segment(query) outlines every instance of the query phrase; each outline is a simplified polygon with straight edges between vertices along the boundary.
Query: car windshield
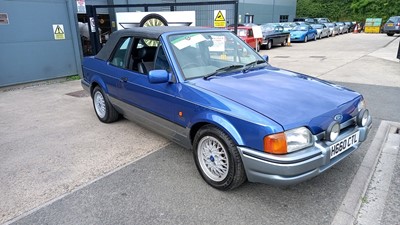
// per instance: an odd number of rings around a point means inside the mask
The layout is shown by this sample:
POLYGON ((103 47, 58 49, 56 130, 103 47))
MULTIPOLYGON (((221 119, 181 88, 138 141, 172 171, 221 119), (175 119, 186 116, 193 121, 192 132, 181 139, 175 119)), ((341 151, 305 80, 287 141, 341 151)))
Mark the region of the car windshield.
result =
POLYGON ((313 28, 317 29, 321 29, 324 27, 322 25, 318 24, 315 24, 311 25, 313 28))
POLYGON ((246 68, 245 66, 250 63, 257 62, 253 68, 260 66, 262 64, 269 65, 265 63, 258 63, 260 60, 264 61, 263 58, 239 38, 231 32, 207 32, 205 33, 193 33, 170 35, 168 37, 168 41, 171 46, 177 62, 185 79, 190 79, 204 77, 208 77, 211 75, 221 75, 226 74, 231 71, 239 71, 246 68))
POLYGON ((261 25, 261 29, 263 32, 267 32, 272 31, 274 30, 274 26, 273 25, 265 24, 263 25, 261 25))
POLYGON ((394 23, 398 20, 397 19, 396 17, 390 17, 388 21, 386 22, 389 23, 394 23))
POLYGON ((237 32, 238 36, 242 37, 246 37, 247 35, 247 29, 237 29, 237 32))
POLYGON ((324 24, 328 27, 334 27, 334 24, 332 23, 326 23, 324 24))
POLYGON ((294 26, 289 25, 291 24, 285 23, 281 25, 285 28, 291 28, 294 26))
POLYGON ((298 31, 306 31, 307 29, 307 27, 305 26, 296 26, 291 30, 298 31))

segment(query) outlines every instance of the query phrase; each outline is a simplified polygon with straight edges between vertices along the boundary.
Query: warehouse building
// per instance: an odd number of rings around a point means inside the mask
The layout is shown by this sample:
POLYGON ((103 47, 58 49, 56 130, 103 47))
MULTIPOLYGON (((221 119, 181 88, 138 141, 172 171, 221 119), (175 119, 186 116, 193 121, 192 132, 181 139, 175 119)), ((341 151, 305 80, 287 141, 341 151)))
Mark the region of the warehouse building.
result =
MULTIPOLYGON (((64 77, 72 75, 81 74, 81 60, 84 54, 90 54, 90 48, 86 46, 85 36, 83 30, 88 29, 89 22, 86 16, 86 5, 113 5, 166 3, 171 4, 189 2, 202 2, 197 0, 76 0, 0 0, 0 87, 64 77)), ((279 22, 292 21, 295 16, 296 8, 296 0, 238 0, 238 23, 256 23, 279 22)), ((222 2, 210 0, 211 4, 200 6, 178 6, 172 8, 168 6, 149 7, 147 11, 185 11, 192 10, 196 11, 196 26, 212 26, 214 10, 226 10, 226 25, 234 23, 234 4, 222 5, 215 4, 211 2, 222 2)), ((144 11, 144 7, 119 7, 117 8, 102 8, 97 11, 97 24, 101 34, 101 41, 105 42, 109 33, 117 29, 115 18, 115 12, 129 12, 144 11)))

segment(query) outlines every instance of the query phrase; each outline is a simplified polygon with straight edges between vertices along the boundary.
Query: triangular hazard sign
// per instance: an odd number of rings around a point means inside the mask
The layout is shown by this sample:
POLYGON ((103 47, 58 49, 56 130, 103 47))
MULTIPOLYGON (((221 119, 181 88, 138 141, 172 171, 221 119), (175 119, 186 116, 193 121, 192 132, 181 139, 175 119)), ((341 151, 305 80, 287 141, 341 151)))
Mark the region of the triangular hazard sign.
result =
POLYGON ((57 26, 54 33, 57 34, 64 34, 64 32, 61 28, 61 27, 57 25, 57 26))
POLYGON ((225 21, 225 19, 221 11, 218 11, 218 12, 215 18, 215 21, 225 21))

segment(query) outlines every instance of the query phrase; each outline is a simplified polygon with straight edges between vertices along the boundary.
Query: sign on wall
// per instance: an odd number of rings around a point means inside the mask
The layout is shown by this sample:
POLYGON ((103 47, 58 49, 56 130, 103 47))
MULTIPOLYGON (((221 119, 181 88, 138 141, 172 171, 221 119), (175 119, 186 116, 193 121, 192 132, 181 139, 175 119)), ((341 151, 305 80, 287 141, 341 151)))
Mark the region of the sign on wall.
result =
POLYGON ((214 10, 214 27, 217 27, 222 28, 226 27, 226 10, 214 10))
POLYGON ((53 29, 54 39, 57 40, 63 40, 65 39, 65 35, 64 28, 63 24, 53 24, 53 29))
POLYGON ((76 0, 77 6, 77 13, 81 13, 86 14, 86 7, 85 0, 76 0))
POLYGON ((7 13, 0 13, 0 25, 7 25, 9 24, 8 15, 7 13))
POLYGON ((169 26, 196 26, 196 11, 161 11, 159 12, 120 12, 116 13, 117 27, 118 30, 123 29, 134 27, 145 26, 148 24, 151 26, 158 25, 160 22, 169 26))

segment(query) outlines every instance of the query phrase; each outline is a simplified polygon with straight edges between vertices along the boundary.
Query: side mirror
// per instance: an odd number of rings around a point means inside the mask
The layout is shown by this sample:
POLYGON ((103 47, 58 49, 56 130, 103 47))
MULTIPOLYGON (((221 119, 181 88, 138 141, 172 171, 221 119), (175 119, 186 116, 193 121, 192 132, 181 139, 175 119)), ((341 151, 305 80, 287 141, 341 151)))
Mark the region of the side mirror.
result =
POLYGON ((166 83, 170 81, 170 77, 169 73, 165 70, 151 70, 149 73, 148 78, 150 83, 158 84, 159 83, 166 83))
POLYGON ((268 55, 264 55, 262 56, 265 61, 268 62, 269 60, 269 56, 268 55))

